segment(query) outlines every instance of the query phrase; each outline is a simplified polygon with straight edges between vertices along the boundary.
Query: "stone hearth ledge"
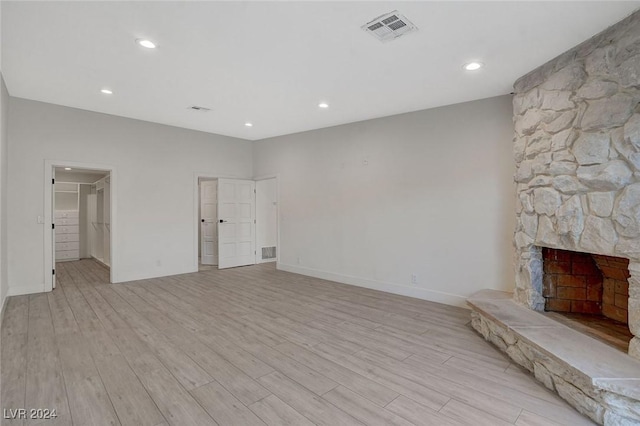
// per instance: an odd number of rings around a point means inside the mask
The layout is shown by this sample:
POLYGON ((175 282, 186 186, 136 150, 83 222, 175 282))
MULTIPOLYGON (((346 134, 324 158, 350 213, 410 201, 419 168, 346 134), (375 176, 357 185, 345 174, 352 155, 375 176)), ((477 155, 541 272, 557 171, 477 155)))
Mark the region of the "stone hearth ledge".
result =
POLYGON ((640 361, 628 355, 515 302, 512 293, 493 290, 483 290, 472 295, 466 302, 472 307, 472 325, 483 337, 506 353, 517 363, 533 373, 537 379, 564 399, 580 412, 602 425, 640 425, 640 361))

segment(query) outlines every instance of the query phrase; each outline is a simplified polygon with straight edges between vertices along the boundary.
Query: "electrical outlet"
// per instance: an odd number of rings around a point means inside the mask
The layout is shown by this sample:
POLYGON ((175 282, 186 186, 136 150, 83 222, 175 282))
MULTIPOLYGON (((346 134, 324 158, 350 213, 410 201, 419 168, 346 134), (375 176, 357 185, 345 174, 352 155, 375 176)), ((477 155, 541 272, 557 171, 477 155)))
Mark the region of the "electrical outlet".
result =
POLYGON ((417 285, 418 278, 417 280, 417 275, 415 274, 411 274, 411 283, 415 285, 416 283, 417 285))

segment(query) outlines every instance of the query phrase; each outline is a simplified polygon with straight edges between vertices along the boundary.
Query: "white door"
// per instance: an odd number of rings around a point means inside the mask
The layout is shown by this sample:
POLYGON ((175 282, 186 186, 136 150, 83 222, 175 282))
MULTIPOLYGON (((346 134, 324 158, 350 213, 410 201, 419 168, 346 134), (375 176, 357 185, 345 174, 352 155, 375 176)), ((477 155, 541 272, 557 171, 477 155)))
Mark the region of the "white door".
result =
POLYGON ((202 181, 200 184, 200 205, 201 227, 201 263, 205 265, 217 265, 218 261, 217 223, 217 181, 202 181))
POLYGON ((255 264, 255 182, 249 180, 227 179, 218 179, 218 239, 219 269, 246 265, 255 264))
POLYGON ((56 263, 56 255, 55 251, 56 247, 55 216, 55 166, 52 170, 52 177, 51 198, 52 202, 50 208, 51 206, 52 230, 52 256, 53 260, 52 283, 52 289, 56 289, 56 277, 55 273, 56 263))

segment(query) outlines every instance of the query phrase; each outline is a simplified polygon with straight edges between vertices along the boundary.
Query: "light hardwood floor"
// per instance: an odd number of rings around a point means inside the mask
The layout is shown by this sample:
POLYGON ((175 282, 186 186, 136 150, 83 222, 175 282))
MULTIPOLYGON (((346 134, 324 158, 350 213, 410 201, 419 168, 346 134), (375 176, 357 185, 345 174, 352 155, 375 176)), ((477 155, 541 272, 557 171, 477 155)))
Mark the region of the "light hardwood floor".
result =
MULTIPOLYGON (((592 424, 472 331, 466 310, 278 271, 270 264, 220 271, 214 270, 122 284, 107 284, 108 272, 92 260, 57 264, 58 288, 51 293, 9 298, 2 325, 1 380, 3 409, 30 408, 57 409, 58 418, 40 423, 44 425, 214 425, 491 425, 575 425, 592 424)), ((3 420, 3 424, 36 424, 33 420, 3 420)))

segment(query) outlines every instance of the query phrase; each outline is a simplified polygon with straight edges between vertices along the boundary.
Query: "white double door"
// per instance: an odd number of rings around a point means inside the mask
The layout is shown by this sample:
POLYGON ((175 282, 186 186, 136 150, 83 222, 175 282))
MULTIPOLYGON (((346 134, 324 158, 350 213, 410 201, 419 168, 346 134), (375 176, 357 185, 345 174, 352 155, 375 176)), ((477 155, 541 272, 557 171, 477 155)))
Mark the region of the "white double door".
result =
POLYGON ((255 182, 250 180, 230 179, 220 179, 216 181, 201 183, 202 252, 202 264, 218 264, 218 269, 255 264, 256 235, 255 230, 255 182))

